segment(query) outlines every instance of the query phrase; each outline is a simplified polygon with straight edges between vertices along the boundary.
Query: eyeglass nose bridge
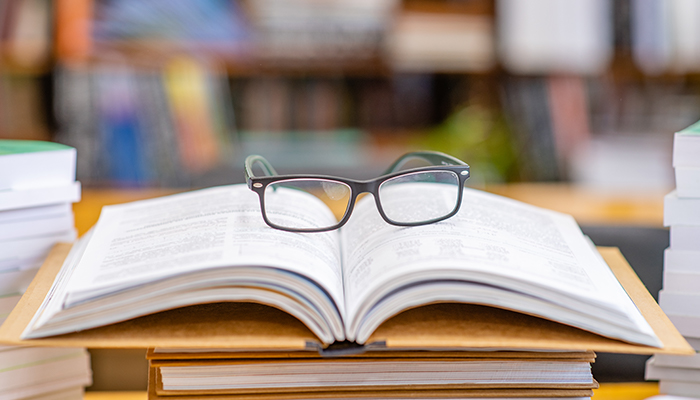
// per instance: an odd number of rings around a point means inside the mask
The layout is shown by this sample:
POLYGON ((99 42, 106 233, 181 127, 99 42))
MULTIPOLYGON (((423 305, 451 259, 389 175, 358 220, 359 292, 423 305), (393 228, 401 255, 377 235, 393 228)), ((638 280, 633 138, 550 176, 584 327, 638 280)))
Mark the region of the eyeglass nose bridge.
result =
POLYGON ((370 180, 364 181, 355 182, 352 186, 353 191, 355 196, 356 197, 364 193, 372 193, 373 195, 377 193, 380 182, 377 182, 377 180, 370 180))
POLYGON ((340 222, 339 220, 339 226, 344 225, 349 219, 359 198, 364 194, 371 194, 374 199, 375 205, 380 215, 387 223, 394 224, 386 215, 381 205, 379 194, 379 188, 383 182, 378 180, 368 180, 366 181, 356 181, 350 183, 351 189, 351 197, 344 216, 340 222))

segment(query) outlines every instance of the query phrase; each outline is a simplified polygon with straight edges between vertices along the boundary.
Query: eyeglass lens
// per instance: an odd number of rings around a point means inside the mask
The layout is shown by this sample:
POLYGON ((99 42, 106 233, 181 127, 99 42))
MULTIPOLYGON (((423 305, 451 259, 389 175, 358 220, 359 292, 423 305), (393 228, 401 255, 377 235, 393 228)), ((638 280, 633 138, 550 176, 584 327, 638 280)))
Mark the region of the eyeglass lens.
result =
MULTIPOLYGON (((326 229, 336 226, 348 209, 352 195, 350 186, 342 182, 331 180, 312 178, 280 180, 267 186, 264 195, 265 213, 270 223, 286 229, 326 229)), ((456 208, 460 188, 458 175, 451 171, 435 170, 408 173, 385 181, 378 188, 381 207, 388 219, 396 223, 405 224, 428 222, 445 217, 456 208)), ((357 201, 371 201, 369 197, 357 201)))
POLYGON ((319 179, 290 179, 274 182, 267 186, 264 194, 265 212, 269 222, 283 228, 292 229, 325 229, 337 225, 349 206, 351 195, 351 188, 346 184, 338 181, 319 179), (291 211, 290 207, 295 207, 291 211))
POLYGON ((385 181, 379 186, 379 197, 382 208, 387 218, 396 223, 422 223, 442 218, 451 213, 456 208, 459 192, 459 178, 457 174, 451 171, 426 171, 405 174, 385 181))

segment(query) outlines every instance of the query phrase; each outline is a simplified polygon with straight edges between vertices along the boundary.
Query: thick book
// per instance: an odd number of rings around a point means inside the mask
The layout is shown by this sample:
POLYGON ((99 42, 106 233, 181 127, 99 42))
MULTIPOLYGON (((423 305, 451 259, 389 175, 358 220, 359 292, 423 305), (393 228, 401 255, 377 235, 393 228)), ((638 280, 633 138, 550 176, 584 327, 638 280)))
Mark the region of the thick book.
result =
MULTIPOLYGON (((89 355, 85 349, 67 348, 49 348, 0 346, 0 395, 0 400, 36 399, 49 400, 82 400, 83 388, 91 384, 92 380, 90 366, 89 355)), ((4 320, 20 299, 19 295, 0 296, 0 323, 4 320)))
POLYGON ((511 388, 591 389, 598 387, 591 373, 590 362, 583 360, 524 360, 454 359, 450 360, 432 359, 355 359, 342 357, 322 360, 272 360, 266 359, 225 361, 221 360, 183 363, 174 362, 153 364, 159 375, 157 393, 178 395, 211 393, 218 394, 280 393, 297 391, 364 390, 396 390, 410 386, 415 390, 456 389, 480 388, 484 389, 511 388))
POLYGON ((56 243, 72 242, 78 237, 76 228, 72 228, 63 232, 22 239, 22 238, 0 241, 0 273, 13 270, 37 269, 41 266, 51 250, 56 243))
POLYGON ((590 398, 593 394, 591 389, 571 389, 567 388, 547 389, 515 388, 491 388, 449 389, 415 390, 409 387, 399 390, 386 390, 382 391, 370 390, 352 390, 348 391, 336 390, 308 392, 304 391, 298 391, 286 393, 256 393, 232 395, 228 394, 159 395, 156 390, 158 379, 156 368, 149 368, 148 400, 228 400, 232 399, 243 400, 273 400, 332 399, 393 399, 398 400, 459 399, 468 398, 489 399, 493 398, 510 399, 534 399, 557 398, 561 400, 582 400, 590 398))
POLYGON ((56 235, 74 230, 74 215, 70 203, 65 202, 46 206, 27 208, 5 211, 0 211, 0 247, 7 241, 36 239, 44 237, 56 235))
MULTIPOLYGON (((592 385, 553 385, 556 387, 547 387, 547 385, 531 385, 527 388, 520 385, 455 385, 423 388, 419 385, 406 384, 398 388, 394 387, 384 388, 355 386, 346 388, 331 386, 327 388, 318 387, 313 389, 301 387, 291 390, 270 390, 266 388, 261 390, 239 390, 233 392, 229 390, 164 390, 163 379, 160 368, 153 366, 149 368, 148 385, 148 400, 167 400, 221 400, 234 398, 244 400, 285 399, 290 400, 305 399, 415 399, 502 398, 518 399, 525 398, 547 398, 554 397, 563 399, 580 400, 584 398, 590 398, 593 394, 591 386, 598 387, 594 379, 592 385)), ((374 360, 364 364, 373 365, 374 360)), ((375 377, 383 375, 380 371, 375 377)), ((397 367, 392 365, 392 370, 397 367)), ((590 370, 589 366, 585 367, 590 370)))
POLYGON ((668 395, 697 397, 697 393, 700 393, 700 353, 691 357, 685 356, 656 355, 647 360, 646 365, 645 378, 648 380, 658 380, 661 391, 668 395))
POLYGON ((20 191, 49 187, 66 186, 73 184, 76 174, 76 150, 68 146, 52 142, 25 140, 0 140, 0 192, 9 190, 20 191))
POLYGON ((0 189, 0 212, 5 212, 9 210, 23 209, 63 203, 69 203, 78 202, 81 197, 81 186, 80 182, 75 181, 68 184, 63 184, 56 186, 51 186, 18 190, 4 189, 0 189))
MULTIPOLYGON (((700 383, 683 381, 669 380, 663 380, 659 382, 659 392, 662 393, 668 394, 664 399, 663 397, 659 400, 673 400, 678 396, 693 397, 700 393, 700 383)), ((150 394, 149 395, 149 400, 151 399, 150 394)))
POLYGON ((700 152, 700 121, 674 134, 672 161, 675 168, 682 167, 687 167, 696 168, 700 167, 700 160, 697 156, 700 152))
POLYGON ((697 271, 697 260, 700 259, 700 250, 677 250, 669 247, 664 250, 664 272, 668 271, 681 272, 679 271, 688 272, 693 272, 697 271))
MULTIPOLYGON (((51 142, 27 140, 0 140, 0 212, 64 203, 77 202, 80 198, 81 184, 75 180, 76 174, 76 150, 71 147, 51 142)), ((9 237, 7 232, 14 232, 16 228, 8 227, 1 236, 9 237)))
POLYGON ((700 251, 700 225, 675 225, 669 227, 669 247, 675 250, 686 251, 700 251))
MULTIPOLYGON (((81 390, 92 383, 89 353, 84 349, 20 347, 14 347, 0 352, 0 386, 2 390, 0 394, 0 400, 14 400, 35 398, 40 399, 50 399, 54 392, 72 391, 81 390)), ((61 399, 67 399, 70 397, 57 397, 61 399)))
MULTIPOLYGON (((607 251, 608 264, 582 233, 572 217, 472 189, 465 189, 461 211, 449 220, 420 227, 400 228, 385 224, 371 202, 359 202, 349 223, 339 231, 310 234, 291 233, 272 229, 263 223, 256 196, 242 184, 208 189, 104 208, 96 227, 69 250, 59 246, 48 259, 18 306, 0 330, 0 339, 4 342, 102 347, 232 347, 245 349, 354 348, 446 348, 585 349, 637 353, 670 352, 691 354, 692 350, 671 324, 620 254, 607 251)), ((312 203, 290 204, 299 207, 311 207, 312 203)))
POLYGON ((682 198, 696 198, 700 197, 700 167, 686 167, 676 166, 674 170, 676 189, 677 195, 682 198))
POLYGON ((664 196, 664 216, 663 220, 664 226, 673 226, 677 225, 686 226, 700 226, 700 198, 688 197, 684 198, 679 196, 676 189, 664 196))
POLYGON ((431 392, 444 390, 463 391, 466 397, 474 390, 490 391, 515 390, 523 392, 542 390, 569 390, 578 393, 599 387, 592 375, 590 364, 596 359, 592 351, 571 352, 474 350, 468 351, 374 351, 343 357, 322 357, 316 352, 243 352, 219 350, 202 352, 173 349, 149 349, 147 357, 155 375, 155 394, 162 396, 227 395, 254 395, 261 396, 277 394, 344 392, 375 392, 380 399, 386 394, 409 389, 416 396, 440 396, 431 392))
POLYGON ((662 281, 663 281, 663 290, 671 292, 692 293, 696 292, 698 287, 700 287, 700 271, 686 270, 680 270, 664 269, 662 281))

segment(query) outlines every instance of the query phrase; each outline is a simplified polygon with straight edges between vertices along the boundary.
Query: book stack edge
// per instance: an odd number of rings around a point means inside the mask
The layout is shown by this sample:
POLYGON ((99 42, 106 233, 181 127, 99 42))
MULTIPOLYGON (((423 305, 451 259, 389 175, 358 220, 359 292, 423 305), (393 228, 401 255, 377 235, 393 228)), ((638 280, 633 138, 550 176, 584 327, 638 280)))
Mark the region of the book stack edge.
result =
MULTIPOLYGON (((80 183, 75 181, 76 154, 75 149, 55 143, 36 141, 0 140, 0 324, 6 319, 19 301, 55 243, 73 241, 76 237, 71 203, 80 200, 80 183)), ((90 357, 85 348, 57 348, 0 346, 0 400, 35 399, 82 399, 83 388, 91 383, 90 357)))
MULTIPOLYGON (((700 122, 674 134, 673 155, 673 164, 676 180, 676 188, 664 198, 664 225, 669 228, 670 246, 664 251, 663 287, 659 294, 659 304, 674 324, 696 351, 700 351, 700 295, 697 290, 700 285, 700 122)), ((648 360, 646 367, 646 378, 650 380, 659 380, 661 393, 680 396, 700 397, 700 353, 690 356, 679 356, 658 354, 648 360)))

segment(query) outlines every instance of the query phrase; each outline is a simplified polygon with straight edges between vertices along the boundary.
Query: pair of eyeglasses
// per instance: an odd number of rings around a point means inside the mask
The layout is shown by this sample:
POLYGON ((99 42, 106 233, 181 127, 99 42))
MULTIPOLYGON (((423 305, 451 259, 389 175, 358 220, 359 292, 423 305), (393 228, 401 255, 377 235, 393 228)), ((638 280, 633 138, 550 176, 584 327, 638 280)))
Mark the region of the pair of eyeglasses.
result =
POLYGON ((438 222, 454 216, 460 208, 464 184, 470 176, 469 166, 461 160, 446 154, 430 151, 420 151, 406 154, 397 159, 381 177, 369 180, 357 180, 321 175, 279 175, 264 157, 250 154, 245 161, 245 174, 248 187, 258 194, 263 218, 267 225, 277 229, 294 232, 322 232, 337 229, 344 225, 349 219, 359 195, 370 192, 373 196, 379 213, 387 223, 398 226, 418 226, 438 222), (331 208, 335 218, 319 218, 319 208, 315 206, 331 208), (430 164, 427 166, 405 168, 417 160, 430 164), (257 165, 265 176, 255 176, 253 170, 257 165))

